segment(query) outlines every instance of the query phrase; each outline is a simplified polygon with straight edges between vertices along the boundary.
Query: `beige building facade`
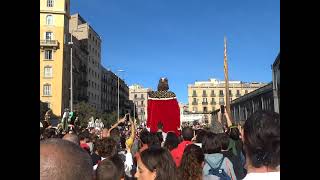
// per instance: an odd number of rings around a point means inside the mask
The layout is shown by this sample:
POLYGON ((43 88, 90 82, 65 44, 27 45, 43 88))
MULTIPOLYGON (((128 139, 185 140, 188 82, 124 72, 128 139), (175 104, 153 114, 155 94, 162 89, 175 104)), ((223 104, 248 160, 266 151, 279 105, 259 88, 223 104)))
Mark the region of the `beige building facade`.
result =
POLYGON ((69 94, 70 96, 70 52, 70 48, 68 45, 69 25, 70 9, 69 11, 70 4, 70 0, 53 1, 55 0, 41 0, 40 3, 40 100, 47 103, 55 115, 61 116, 64 109, 70 107, 69 94))
POLYGON ((102 111, 101 106, 101 39, 99 35, 95 31, 78 13, 71 15, 69 23, 69 32, 75 37, 79 40, 87 40, 85 48, 88 52, 86 81, 88 82, 87 93, 88 99, 88 103, 99 111, 102 111))
MULTIPOLYGON (((196 113, 210 113, 216 110, 216 109, 220 109, 220 105, 225 105, 226 98, 225 93, 226 95, 225 88, 225 81, 220 81, 216 79, 211 79, 208 81, 199 81, 188 85, 188 94, 189 112, 196 113)), ((235 99, 241 96, 257 89, 261 87, 266 85, 266 83, 254 83, 256 82, 249 83, 238 81, 229 81, 229 92, 230 102, 235 99)))
POLYGON ((151 88, 143 88, 141 85, 135 84, 131 86, 129 86, 129 100, 131 100, 134 102, 135 106, 135 112, 136 116, 140 121, 141 122, 145 122, 147 119, 147 108, 148 92, 152 91, 151 88))

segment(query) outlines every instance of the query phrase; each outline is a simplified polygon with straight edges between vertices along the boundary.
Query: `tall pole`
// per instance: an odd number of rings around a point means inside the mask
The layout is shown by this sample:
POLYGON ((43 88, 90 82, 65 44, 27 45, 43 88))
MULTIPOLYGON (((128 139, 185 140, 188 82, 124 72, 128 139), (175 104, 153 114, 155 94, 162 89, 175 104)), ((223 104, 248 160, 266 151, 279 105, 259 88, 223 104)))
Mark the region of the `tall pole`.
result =
POLYGON ((73 54, 72 50, 73 52, 72 47, 73 47, 72 36, 72 31, 71 34, 71 39, 70 43, 71 47, 71 50, 70 57, 71 55, 70 59, 71 57, 70 64, 71 64, 70 69, 70 112, 73 112, 73 65, 72 52, 73 54))
POLYGON ((133 101, 134 103, 134 116, 133 116, 135 120, 135 101, 133 101))
POLYGON ((118 104, 117 115, 117 120, 119 120, 119 73, 118 75, 118 101, 117 99, 118 104))
POLYGON ((229 92, 229 88, 228 71, 227 54, 227 41, 225 36, 224 39, 224 69, 225 83, 226 99, 226 114, 227 112, 231 120, 231 122, 233 122, 232 118, 230 117, 232 117, 230 111, 230 103, 229 92))

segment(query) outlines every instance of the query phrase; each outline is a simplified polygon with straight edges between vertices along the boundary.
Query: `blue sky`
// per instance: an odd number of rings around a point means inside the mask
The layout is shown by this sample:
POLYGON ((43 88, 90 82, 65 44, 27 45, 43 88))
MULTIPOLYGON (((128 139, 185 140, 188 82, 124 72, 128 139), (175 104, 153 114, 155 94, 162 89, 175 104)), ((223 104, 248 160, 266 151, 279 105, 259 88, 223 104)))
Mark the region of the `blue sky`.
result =
POLYGON ((187 85, 202 80, 207 80, 211 78, 224 79, 223 68, 224 36, 227 36, 229 76, 229 80, 268 82, 272 81, 271 66, 280 50, 280 4, 279 0, 258 1, 254 0, 225 0, 221 1, 213 0, 76 0, 71 0, 71 13, 79 13, 95 30, 102 38, 102 65, 114 71, 121 69, 126 70, 119 75, 130 85, 137 83, 155 90, 160 77, 168 77, 170 90, 176 93, 179 102, 187 103, 187 85))

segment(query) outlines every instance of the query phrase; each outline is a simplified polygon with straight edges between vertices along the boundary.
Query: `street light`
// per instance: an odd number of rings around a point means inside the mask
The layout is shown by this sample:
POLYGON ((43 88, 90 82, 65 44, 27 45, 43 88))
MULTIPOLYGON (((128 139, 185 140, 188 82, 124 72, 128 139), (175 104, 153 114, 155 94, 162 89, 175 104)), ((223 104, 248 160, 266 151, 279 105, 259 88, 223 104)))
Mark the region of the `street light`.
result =
MULTIPOLYGON (((117 114, 117 118, 119 121, 119 73, 118 73, 117 78, 118 76, 118 101, 117 99, 118 105, 117 114)), ((123 70, 116 70, 119 72, 123 72, 125 71, 123 70)))
MULTIPOLYGON (((72 51, 73 43, 72 38, 73 36, 73 32, 76 30, 72 30, 70 34, 71 34, 71 39, 69 43, 68 41, 68 45, 71 45, 70 61, 70 111, 73 112, 73 60, 72 55, 73 49, 72 51)), ((84 32, 82 31, 75 31, 78 32, 84 32)))

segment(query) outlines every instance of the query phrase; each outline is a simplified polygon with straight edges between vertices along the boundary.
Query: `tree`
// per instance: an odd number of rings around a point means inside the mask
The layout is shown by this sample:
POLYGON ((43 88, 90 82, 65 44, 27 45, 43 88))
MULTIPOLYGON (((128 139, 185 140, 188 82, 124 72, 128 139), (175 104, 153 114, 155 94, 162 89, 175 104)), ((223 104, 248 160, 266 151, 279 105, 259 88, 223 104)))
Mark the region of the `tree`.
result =
POLYGON ((105 127, 109 128, 110 127, 117 122, 117 114, 115 111, 111 113, 103 113, 101 117, 102 121, 103 122, 105 127))
POLYGON ((43 102, 40 100, 40 121, 43 121, 44 119, 45 113, 49 110, 48 105, 47 103, 43 102))
POLYGON ((74 109, 76 112, 76 116, 78 116, 80 122, 80 126, 83 127, 87 127, 89 120, 92 117, 96 118, 102 116, 96 111, 97 110, 88 104, 82 101, 82 102, 79 103, 74 105, 74 109))

